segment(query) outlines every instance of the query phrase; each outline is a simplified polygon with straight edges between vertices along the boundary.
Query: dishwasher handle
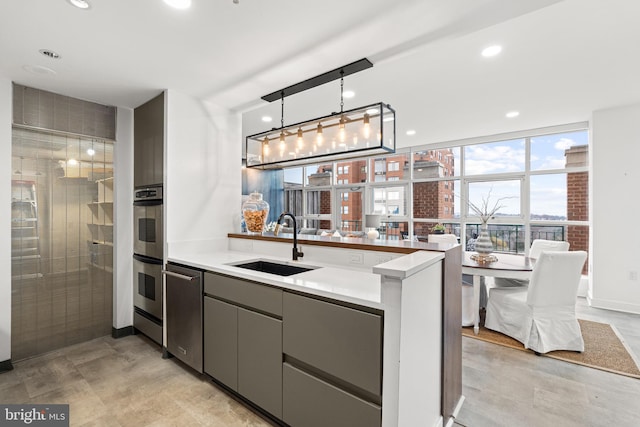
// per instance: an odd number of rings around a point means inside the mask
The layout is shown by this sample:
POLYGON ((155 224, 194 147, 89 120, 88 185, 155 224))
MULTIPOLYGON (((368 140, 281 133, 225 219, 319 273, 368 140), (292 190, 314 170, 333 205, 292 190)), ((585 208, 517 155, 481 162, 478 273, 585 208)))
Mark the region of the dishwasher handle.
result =
POLYGON ((199 277, 195 277, 182 274, 166 270, 163 269, 162 272, 164 275, 175 277, 183 280, 192 281, 198 278, 199 277))

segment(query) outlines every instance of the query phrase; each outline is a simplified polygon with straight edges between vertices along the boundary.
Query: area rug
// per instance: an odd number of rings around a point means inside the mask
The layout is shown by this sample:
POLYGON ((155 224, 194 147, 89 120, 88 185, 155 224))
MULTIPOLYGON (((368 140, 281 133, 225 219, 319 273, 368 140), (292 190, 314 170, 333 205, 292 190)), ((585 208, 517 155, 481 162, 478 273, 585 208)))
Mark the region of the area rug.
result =
MULTIPOLYGON (((582 319, 578 319, 580 324, 585 345, 585 351, 581 353, 570 351, 554 351, 542 355, 544 356, 610 372, 640 379, 640 369, 635 358, 625 346, 615 330, 611 325, 582 319)), ((512 338, 481 326, 478 336, 474 334, 473 327, 462 327, 462 335, 468 337, 516 349, 534 354, 532 350, 527 349, 518 341, 512 338)))

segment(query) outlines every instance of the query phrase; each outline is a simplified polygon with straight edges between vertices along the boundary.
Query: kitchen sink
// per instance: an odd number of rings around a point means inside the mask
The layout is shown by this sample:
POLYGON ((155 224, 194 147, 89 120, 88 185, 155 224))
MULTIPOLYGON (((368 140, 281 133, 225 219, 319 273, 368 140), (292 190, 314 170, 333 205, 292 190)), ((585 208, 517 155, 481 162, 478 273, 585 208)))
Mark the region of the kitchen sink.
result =
POLYGON ((233 266, 277 275, 284 276, 288 276, 312 270, 319 267, 300 266, 263 260, 254 261, 238 264, 233 264, 233 266))

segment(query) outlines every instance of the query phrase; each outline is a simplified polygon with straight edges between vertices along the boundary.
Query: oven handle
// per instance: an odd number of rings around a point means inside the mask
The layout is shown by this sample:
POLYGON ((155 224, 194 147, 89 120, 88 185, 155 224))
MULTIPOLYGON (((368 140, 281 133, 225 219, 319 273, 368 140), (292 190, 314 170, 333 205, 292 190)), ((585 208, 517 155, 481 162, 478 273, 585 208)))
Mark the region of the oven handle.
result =
POLYGON ((133 256, 134 259, 144 263, 151 264, 162 265, 163 261, 160 259, 158 259, 146 256, 140 255, 134 253, 133 256))
POLYGON ((174 272, 165 270, 162 270, 162 273, 168 276, 170 276, 178 278, 183 280, 192 281, 198 278, 199 277, 194 277, 174 272))
POLYGON ((138 200, 134 201, 133 206, 156 206, 164 204, 162 199, 154 199, 148 200, 142 199, 144 200, 138 200))

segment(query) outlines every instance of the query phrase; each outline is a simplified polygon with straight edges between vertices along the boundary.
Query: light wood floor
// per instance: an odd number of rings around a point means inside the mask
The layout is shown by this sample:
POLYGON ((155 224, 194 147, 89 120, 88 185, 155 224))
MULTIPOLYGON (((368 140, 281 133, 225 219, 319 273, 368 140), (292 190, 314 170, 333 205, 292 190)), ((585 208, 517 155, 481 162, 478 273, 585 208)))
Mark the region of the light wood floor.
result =
MULTIPOLYGON (((456 421, 458 425, 473 427, 527 426, 554 427, 574 426, 579 427, 602 426, 631 427, 640 426, 640 380, 531 354, 469 338, 463 337, 463 393, 465 401, 456 421)), ((618 331, 635 355, 640 357, 640 315, 635 315, 591 308, 579 297, 576 311, 580 318, 612 324, 618 331)))
MULTIPOLYGON (((138 335, 115 340, 109 337, 103 337, 28 360, 15 363, 15 370, 0 375, 0 403, 70 403, 71 426, 200 426, 270 426, 268 422, 227 395, 209 381, 194 374, 174 359, 162 360, 159 346, 138 335)), ((463 337, 463 393, 466 399, 457 420, 457 426, 479 427, 488 426, 555 426, 640 426, 640 380, 604 372, 463 337)), ((577 306, 581 318, 614 324, 636 355, 640 355, 640 316, 592 309, 582 299, 577 306)))

